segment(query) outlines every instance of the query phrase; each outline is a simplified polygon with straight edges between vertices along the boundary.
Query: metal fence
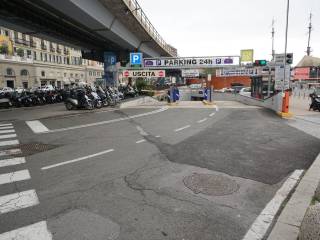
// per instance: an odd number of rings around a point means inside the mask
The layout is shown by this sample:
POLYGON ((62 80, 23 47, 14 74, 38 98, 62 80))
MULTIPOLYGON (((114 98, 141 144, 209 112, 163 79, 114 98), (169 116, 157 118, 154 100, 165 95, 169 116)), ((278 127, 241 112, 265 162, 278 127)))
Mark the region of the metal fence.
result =
POLYGON ((123 0, 123 1, 131 12, 143 27, 154 40, 167 52, 172 56, 176 56, 177 54, 176 49, 172 48, 169 44, 167 44, 157 31, 148 18, 142 9, 137 1, 138 0, 123 0))

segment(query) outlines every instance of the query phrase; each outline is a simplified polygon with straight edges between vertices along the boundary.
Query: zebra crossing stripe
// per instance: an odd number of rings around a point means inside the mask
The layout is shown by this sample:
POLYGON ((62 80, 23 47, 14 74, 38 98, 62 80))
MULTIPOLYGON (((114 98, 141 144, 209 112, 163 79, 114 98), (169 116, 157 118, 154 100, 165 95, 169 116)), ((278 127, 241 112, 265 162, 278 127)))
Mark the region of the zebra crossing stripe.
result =
POLYGON ((15 134, 8 134, 6 135, 0 135, 0 139, 14 138, 18 136, 15 134))
POLYGON ((26 162, 24 157, 20 157, 22 158, 16 158, 8 159, 0 160, 0 168, 3 167, 16 165, 25 163, 26 162))
POLYGON ((0 124, 0 127, 7 126, 12 126, 12 123, 9 123, 5 124, 0 124))
POLYGON ((19 141, 17 140, 13 140, 9 141, 0 141, 0 147, 4 146, 17 145, 19 144, 19 141))
POLYGON ((16 182, 24 180, 27 180, 31 178, 28 170, 22 170, 20 171, 12 172, 10 173, 0 174, 0 185, 10 183, 16 182))
POLYGON ((0 156, 4 156, 11 155, 20 154, 23 152, 19 149, 10 149, 6 150, 0 151, 0 156))
POLYGON ((1 234, 0 235, 0 240, 37 240, 35 239, 42 240, 52 240, 52 234, 49 232, 46 221, 42 221, 37 223, 27 226, 17 229, 1 234))
POLYGON ((13 129, 9 129, 7 130, 0 130, 0 134, 13 133, 16 131, 13 129))
POLYGON ((0 130, 11 129, 15 128, 12 126, 3 126, 5 127, 0 127, 0 130))
MULTIPOLYGON (((14 211, 33 206, 39 204, 39 200, 35 191, 36 190, 27 190, 29 191, 20 192, 12 194, 6 195, 0 197, 0 214, 2 214, 14 211)), ((1 238, 0 236, 0 240, 5 239, 7 238, 1 238)), ((35 239, 40 239, 38 238, 32 238, 35 239)))

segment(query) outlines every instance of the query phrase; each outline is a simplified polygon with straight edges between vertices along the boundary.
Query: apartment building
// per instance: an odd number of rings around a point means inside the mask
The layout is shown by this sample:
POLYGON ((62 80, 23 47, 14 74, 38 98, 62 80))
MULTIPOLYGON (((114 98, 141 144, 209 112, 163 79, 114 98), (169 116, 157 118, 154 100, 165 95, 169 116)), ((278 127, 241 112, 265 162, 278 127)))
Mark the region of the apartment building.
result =
POLYGON ((66 87, 78 82, 94 83, 98 79, 102 79, 104 70, 103 63, 82 59, 81 50, 73 48, 18 32, 0 26, 0 87, 6 87, 18 88, 16 87, 30 88, 34 86, 38 86, 50 84, 61 88, 66 87))

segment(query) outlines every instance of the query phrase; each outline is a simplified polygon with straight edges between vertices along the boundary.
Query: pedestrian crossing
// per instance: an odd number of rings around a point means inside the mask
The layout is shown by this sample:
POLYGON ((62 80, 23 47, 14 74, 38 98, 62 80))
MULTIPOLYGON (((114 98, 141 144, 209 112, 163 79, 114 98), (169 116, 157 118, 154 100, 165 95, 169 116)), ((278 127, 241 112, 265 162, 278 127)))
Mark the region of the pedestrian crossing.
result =
MULTIPOLYGON (((10 184, 15 184, 18 182, 29 181, 31 177, 29 170, 24 168, 21 170, 16 171, 6 170, 8 168, 19 165, 23 166, 26 162, 25 157, 20 157, 22 153, 21 149, 17 148, 20 142, 17 138, 17 134, 12 123, 0 123, 0 168, 6 171, 1 171, 0 178, 0 187, 10 184)), ((0 190, 0 218, 5 216, 2 214, 12 213, 24 209, 38 205, 40 203, 35 189, 29 189, 19 192, 14 192, 3 196, 0 190)), ((39 222, 3 233, 0 233, 0 240, 36 240, 40 239, 45 240, 52 240, 52 235, 48 229, 46 221, 39 222)))

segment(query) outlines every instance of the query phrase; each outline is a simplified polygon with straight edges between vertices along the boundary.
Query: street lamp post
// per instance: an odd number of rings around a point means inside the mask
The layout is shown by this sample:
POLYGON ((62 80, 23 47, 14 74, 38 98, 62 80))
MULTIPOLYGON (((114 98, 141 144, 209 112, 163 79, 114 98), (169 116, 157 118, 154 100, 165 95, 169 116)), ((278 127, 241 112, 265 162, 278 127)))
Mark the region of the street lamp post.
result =
POLYGON ((289 14, 290 0, 287 0, 287 5, 286 22, 285 39, 285 45, 284 62, 284 76, 282 88, 282 92, 284 92, 284 87, 286 76, 286 62, 287 48, 287 44, 288 30, 288 26, 289 14))

